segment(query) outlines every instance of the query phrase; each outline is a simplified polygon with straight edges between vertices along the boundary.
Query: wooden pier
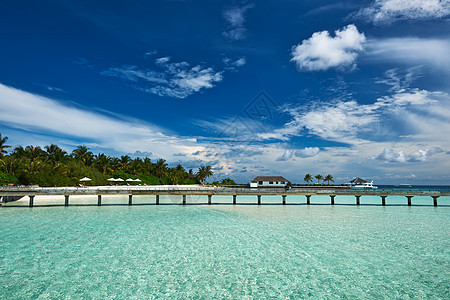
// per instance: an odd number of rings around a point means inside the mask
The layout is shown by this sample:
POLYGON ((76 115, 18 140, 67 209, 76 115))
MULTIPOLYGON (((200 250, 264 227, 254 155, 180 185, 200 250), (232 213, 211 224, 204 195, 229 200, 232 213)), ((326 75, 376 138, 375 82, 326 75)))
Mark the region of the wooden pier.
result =
POLYGON ((306 196, 306 205, 310 205, 313 201, 314 196, 329 196, 330 200, 329 205, 335 205, 335 196, 351 196, 355 197, 355 205, 361 205, 361 198, 364 196, 376 196, 380 197, 380 204, 384 206, 388 203, 388 196, 401 196, 405 197, 405 203, 409 206, 413 205, 415 196, 430 197, 430 203, 437 207, 439 197, 444 196, 450 196, 450 191, 428 190, 363 190, 341 189, 288 189, 290 190, 275 188, 271 189, 265 188, 230 188, 202 186, 110 186, 103 186, 99 187, 62 187, 56 188, 34 187, 0 187, 0 198, 15 197, 29 196, 29 207, 33 207, 35 196, 52 196, 57 195, 64 196, 64 206, 70 206, 70 196, 75 195, 97 195, 97 206, 102 206, 102 196, 113 195, 128 195, 128 205, 133 205, 133 196, 138 195, 151 195, 155 196, 155 205, 160 205, 160 195, 180 195, 182 205, 190 204, 187 201, 187 196, 207 196, 207 205, 214 205, 213 196, 218 195, 232 196, 232 205, 239 205, 238 196, 255 196, 255 204, 262 205, 262 196, 280 196, 280 205, 286 205, 290 196, 306 196))

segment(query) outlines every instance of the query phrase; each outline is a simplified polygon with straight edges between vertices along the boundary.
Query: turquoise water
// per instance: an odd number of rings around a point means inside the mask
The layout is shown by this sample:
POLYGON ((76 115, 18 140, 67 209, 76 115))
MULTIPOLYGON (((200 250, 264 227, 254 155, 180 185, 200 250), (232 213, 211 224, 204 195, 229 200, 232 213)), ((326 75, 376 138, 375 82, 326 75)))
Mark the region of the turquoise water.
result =
POLYGON ((2 299, 19 299, 94 298, 98 299, 193 298, 301 298, 323 299, 346 298, 450 299, 450 208, 426 206, 358 206, 303 205, 183 206, 137 206, 87 206, 22 208, 6 207, 0 209, 0 219, 3 229, 0 238, 0 286, 2 299))

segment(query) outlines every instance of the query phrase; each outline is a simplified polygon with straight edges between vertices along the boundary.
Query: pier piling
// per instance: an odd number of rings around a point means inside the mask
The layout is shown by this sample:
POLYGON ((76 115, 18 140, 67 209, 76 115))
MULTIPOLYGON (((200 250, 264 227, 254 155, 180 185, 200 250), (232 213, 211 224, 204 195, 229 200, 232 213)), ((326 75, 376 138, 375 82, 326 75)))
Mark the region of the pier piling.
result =
POLYGON ((360 205, 360 197, 362 196, 358 195, 357 195, 355 196, 356 200, 356 205, 360 205))
POLYGON ((432 196, 433 200, 433 204, 436 208, 437 206, 437 201, 439 197, 440 196, 432 196))
POLYGON ((65 204, 63 205, 68 206, 69 206, 69 195, 65 195, 65 204))
POLYGON ((334 205, 335 203, 335 195, 330 195, 331 203, 331 205, 334 205))
POLYGON ((258 203, 258 205, 261 205, 261 195, 257 195, 258 203))
POLYGON ((34 205, 34 198, 35 196, 34 195, 30 195, 29 198, 29 207, 33 207, 34 205))
POLYGON ((412 196, 406 196, 408 202, 408 206, 411 206, 411 199, 414 197, 412 196))
POLYGON ((101 206, 102 198, 102 196, 100 195, 98 195, 98 201, 97 205, 100 206, 101 206))
POLYGON ((282 204, 285 205, 286 205, 286 199, 287 195, 282 195, 282 204))
POLYGON ((208 205, 211 205, 212 203, 212 195, 208 195, 208 205))
POLYGON ((130 194, 129 197, 128 201, 128 205, 131 206, 132 204, 132 194, 130 194))
POLYGON ((380 196, 382 200, 382 206, 385 206, 386 204, 386 197, 388 196, 380 196))
POLYGON ((183 205, 186 205, 186 195, 183 195, 183 205))
POLYGON ((310 205, 310 201, 311 195, 306 195, 307 203, 307 205, 310 205))
POLYGON ((158 205, 159 205, 159 195, 156 195, 156 200, 155 204, 158 205))
POLYGON ((237 195, 233 195, 233 205, 236 205, 237 203, 237 195))

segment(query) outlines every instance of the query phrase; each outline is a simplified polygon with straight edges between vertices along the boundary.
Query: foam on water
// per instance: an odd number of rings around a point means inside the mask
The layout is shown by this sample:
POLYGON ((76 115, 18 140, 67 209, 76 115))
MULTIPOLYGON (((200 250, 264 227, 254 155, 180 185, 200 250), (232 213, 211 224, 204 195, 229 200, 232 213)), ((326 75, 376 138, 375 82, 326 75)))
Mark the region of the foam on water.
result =
POLYGON ((112 206, 9 208, 1 208, 0 219, 3 229, 0 238, 0 285, 3 299, 56 298, 207 298, 217 297, 234 298, 340 298, 449 298, 450 278, 450 211, 449 207, 365 206, 314 205, 262 206, 203 205, 199 206, 112 206))

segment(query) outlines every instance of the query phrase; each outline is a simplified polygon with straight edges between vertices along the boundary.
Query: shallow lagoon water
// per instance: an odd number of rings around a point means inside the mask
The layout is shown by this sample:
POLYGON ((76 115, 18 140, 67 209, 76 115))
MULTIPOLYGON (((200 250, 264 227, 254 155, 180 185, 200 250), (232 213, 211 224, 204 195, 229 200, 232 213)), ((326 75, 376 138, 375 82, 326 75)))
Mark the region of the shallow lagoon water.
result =
MULTIPOLYGON (((408 206, 298 205, 251 205, 137 206, 73 206, 67 207, 1 208, 0 218, 3 228, 0 238, 0 285, 3 299, 106 298, 269 298, 434 298, 448 299, 450 295, 450 207, 408 206)), ((179 199, 163 199, 168 203, 174 203, 179 199)), ((431 205, 430 199, 423 199, 425 205, 431 205)), ((241 199, 249 202, 256 203, 255 199, 241 199)), ((223 202, 232 202, 227 197, 223 202)), ((122 199, 113 199, 119 204, 122 199)))

